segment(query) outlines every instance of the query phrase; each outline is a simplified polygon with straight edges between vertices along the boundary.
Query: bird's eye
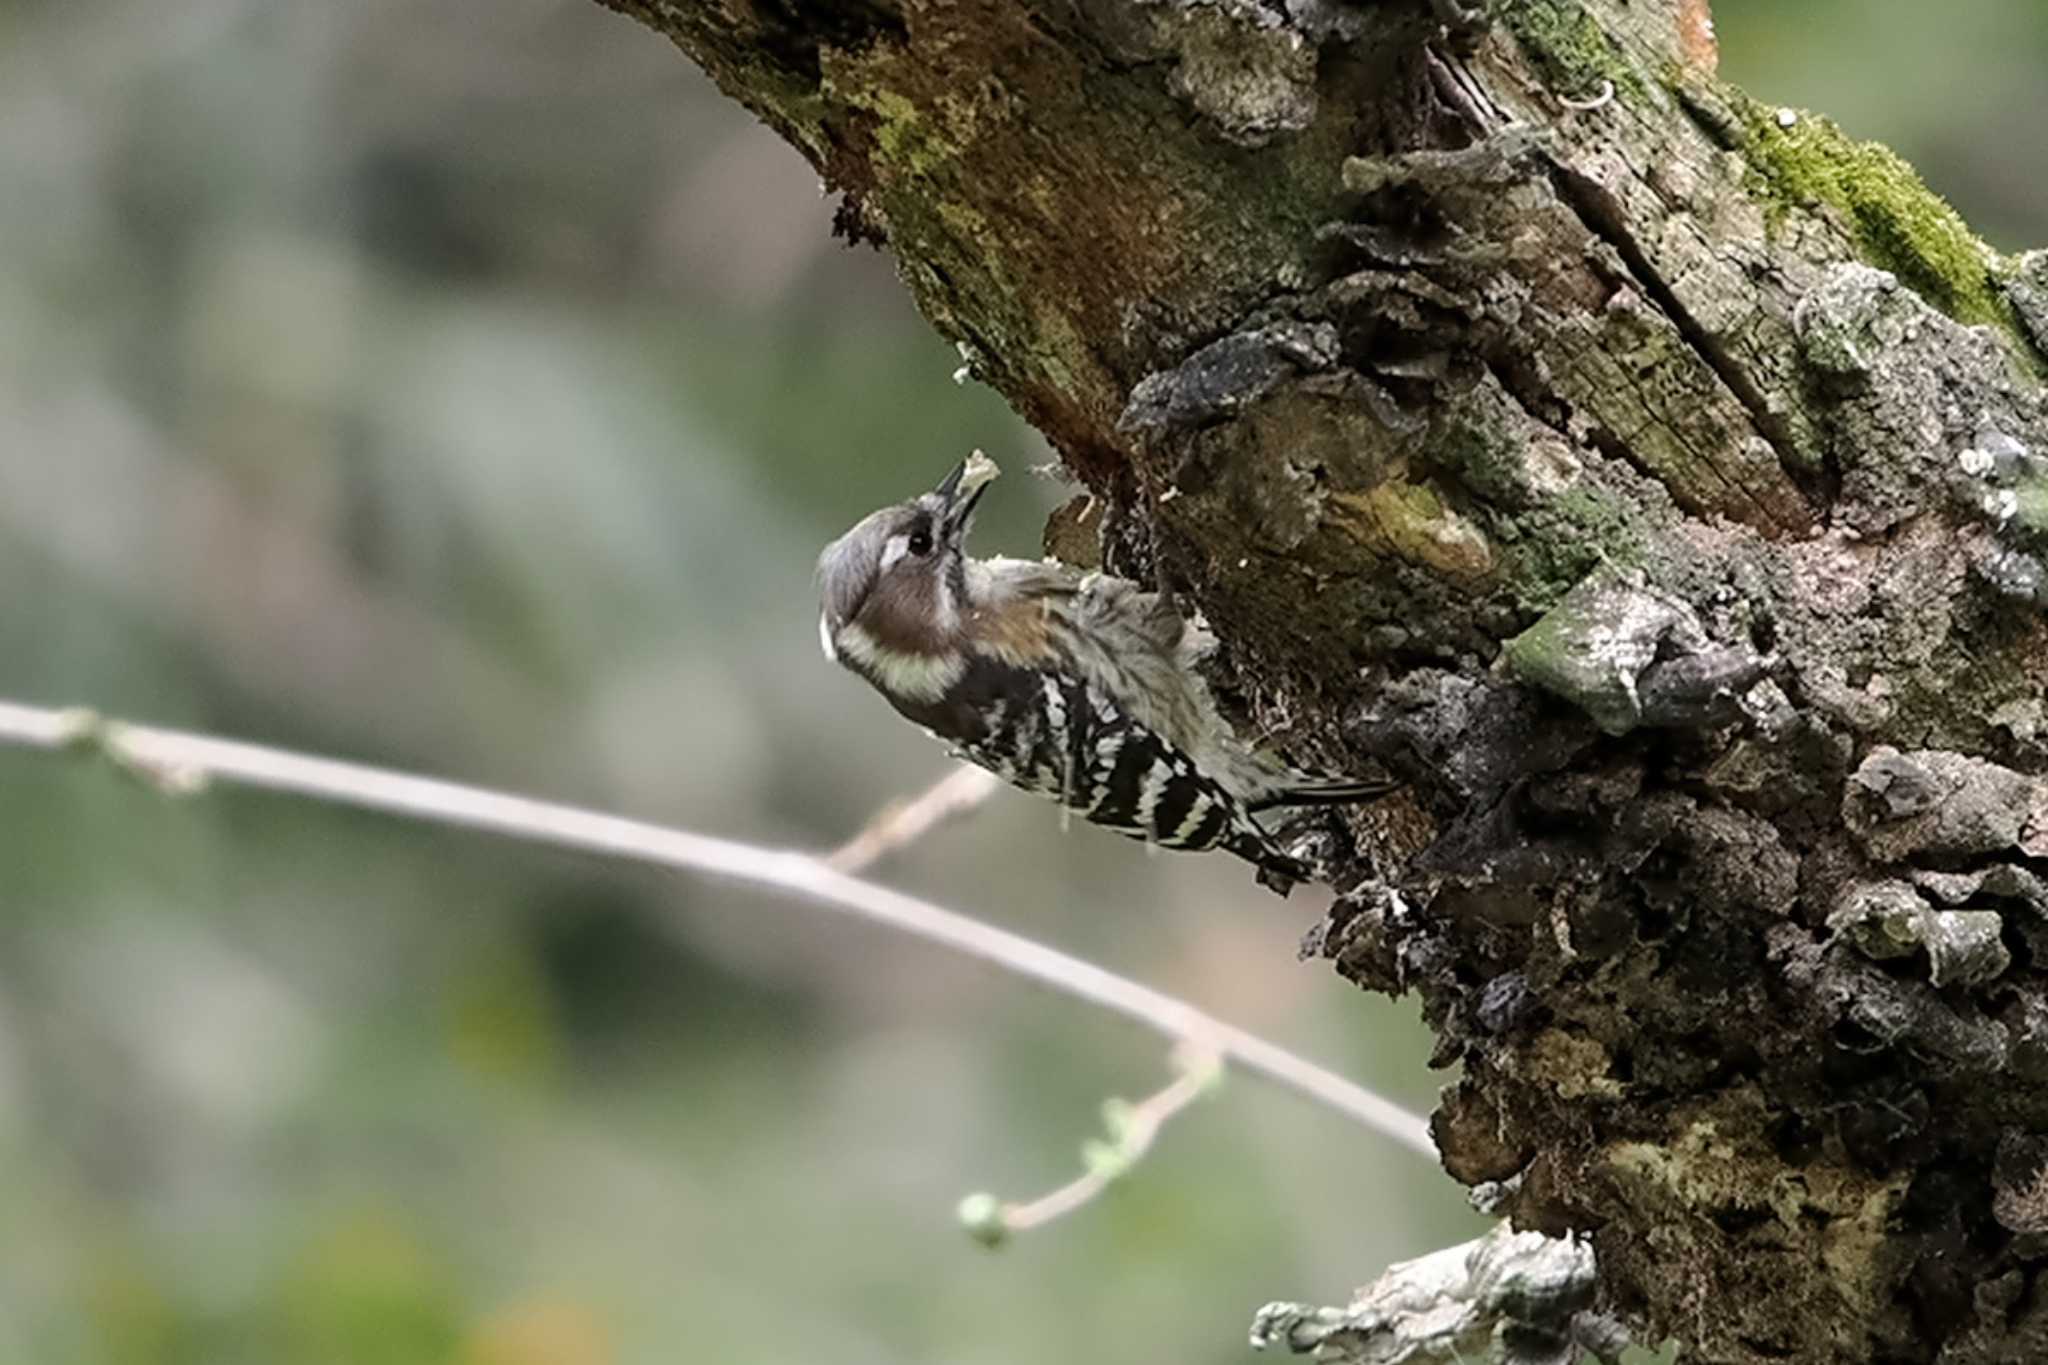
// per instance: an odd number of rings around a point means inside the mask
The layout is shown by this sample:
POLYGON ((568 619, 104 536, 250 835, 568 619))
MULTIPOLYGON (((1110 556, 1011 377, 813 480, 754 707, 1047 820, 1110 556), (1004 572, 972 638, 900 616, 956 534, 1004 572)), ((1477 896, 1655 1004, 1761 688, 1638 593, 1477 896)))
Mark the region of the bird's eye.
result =
POLYGON ((911 533, 908 543, 908 550, 914 555, 921 557, 928 555, 933 547, 933 539, 928 529, 921 528, 911 533))

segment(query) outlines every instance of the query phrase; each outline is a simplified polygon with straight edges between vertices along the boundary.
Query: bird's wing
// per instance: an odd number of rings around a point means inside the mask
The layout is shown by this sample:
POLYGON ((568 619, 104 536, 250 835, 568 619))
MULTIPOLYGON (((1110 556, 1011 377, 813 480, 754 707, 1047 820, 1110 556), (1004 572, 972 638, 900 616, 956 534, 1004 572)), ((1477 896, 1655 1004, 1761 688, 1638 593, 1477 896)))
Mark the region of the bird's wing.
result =
POLYGON ((1212 642, 1201 622, 1184 618, 1168 597, 1112 575, 1094 574, 1081 581, 1071 607, 1077 627, 1076 665, 1088 680, 1127 706, 1140 721, 1163 734, 1240 800, 1269 791, 1278 770, 1275 763, 1239 738, 1221 713, 1196 663, 1212 642))
POLYGON ((1114 633, 1125 645, 1142 645, 1163 658, 1176 659, 1188 626, 1165 595, 1142 588, 1130 580, 1098 572, 1081 580, 1075 603, 1076 616, 1082 626, 1100 633, 1114 633))
POLYGON ((966 561, 970 598, 978 601, 1070 595, 1077 590, 1082 577, 1077 571, 1052 561, 993 557, 966 561))

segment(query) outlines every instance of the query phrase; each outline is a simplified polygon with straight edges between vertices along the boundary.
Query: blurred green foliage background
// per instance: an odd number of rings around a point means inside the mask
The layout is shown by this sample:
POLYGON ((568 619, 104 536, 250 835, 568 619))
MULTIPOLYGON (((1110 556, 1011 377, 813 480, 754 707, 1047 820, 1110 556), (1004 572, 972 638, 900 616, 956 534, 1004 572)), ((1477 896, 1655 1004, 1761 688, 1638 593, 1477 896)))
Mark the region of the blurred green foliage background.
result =
MULTIPOLYGON (((884 257, 834 246, 814 174, 655 37, 585 1, 0 0, 0 691, 497 783, 770 844, 824 848, 945 769, 941 754, 816 655, 810 564, 822 541, 980 444, 1012 472, 989 498, 978 545, 1029 554, 1057 490, 1023 472, 1049 455, 912 315, 884 257)), ((1102 1203, 993 1257, 969 1246, 951 1212, 971 1188, 1027 1197, 1068 1179, 1103 1096, 1148 1091, 1168 1074, 1156 1040, 923 946, 739 891, 326 809, 229 793, 174 803, 94 766, 0 752, 0 1361, 564 1365, 709 1359, 779 1362, 1239 1361, 1250 1310, 1270 1296, 1338 1300, 1385 1264, 1477 1231, 1452 1183, 1331 1115, 1239 1079, 1172 1127, 1139 1174, 1102 1203)), ((1319 897, 1272 901, 1232 864, 1143 853, 1009 794, 880 870, 885 878, 1098 959, 1325 1060, 1423 1110, 1439 1084, 1411 1004, 1365 998, 1292 950, 1319 897)), ((1910 156, 2003 246, 2048 238, 2048 9, 2011 2, 1719 4, 1729 72, 1767 98, 1817 106, 1910 156)))

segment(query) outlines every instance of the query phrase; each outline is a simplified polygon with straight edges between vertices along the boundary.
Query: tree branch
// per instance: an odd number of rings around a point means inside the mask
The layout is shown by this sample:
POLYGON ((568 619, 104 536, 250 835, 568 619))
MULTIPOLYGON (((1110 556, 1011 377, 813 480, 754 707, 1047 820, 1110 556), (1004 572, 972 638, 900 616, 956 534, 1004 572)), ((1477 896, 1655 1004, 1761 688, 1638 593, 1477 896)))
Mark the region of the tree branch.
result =
POLYGON ((888 803, 863 829, 825 859, 833 869, 849 874, 860 872, 891 852, 919 840, 938 825, 973 811, 986 801, 1001 784, 988 770, 962 763, 956 769, 914 798, 888 803))
POLYGON ((1221 1059, 1190 1043, 1177 1045, 1172 1061, 1176 1073, 1174 1081, 1136 1103, 1113 1098, 1104 1102, 1103 1114, 1108 1140, 1092 1139, 1083 1145, 1084 1173, 1062 1186, 1026 1203, 1003 1201, 987 1193, 972 1194, 961 1202, 958 1215, 970 1234, 989 1248, 999 1247, 1016 1234, 1040 1228, 1089 1204, 1125 1175, 1144 1157, 1164 1125, 1214 1088, 1222 1073, 1221 1059))
POLYGON ((1061 557, 1170 590, 1211 624, 1221 684, 1295 751, 1337 771, 1386 767, 1408 784, 1354 816, 1325 859, 1343 886, 1318 945, 1363 986, 1420 993, 1440 1064, 1460 1067, 1433 1120, 1448 1173, 1494 1192, 1518 1227, 1594 1236, 1603 1301, 1648 1340, 1679 1332, 1701 1360, 1984 1365, 2048 1357, 2048 1309, 2024 1204, 2048 1109, 2048 255, 2003 258, 1895 156, 1803 111, 1764 105, 1718 79, 1709 0, 1222 0, 729 0, 716 6, 606 0, 666 35, 815 162, 851 235, 888 242, 916 303, 986 381, 1046 435, 1095 500, 1055 516, 1061 557))
POLYGON ((1373 1092, 1179 1000, 1052 948, 916 898, 854 878, 805 853, 773 850, 518 795, 215 737, 114 721, 84 709, 57 710, 0 702, 0 744, 50 751, 90 749, 172 794, 190 793, 216 780, 546 845, 703 874, 783 891, 813 905, 862 918, 955 950, 1127 1018, 1282 1085, 1428 1158, 1436 1153, 1423 1121, 1373 1092))

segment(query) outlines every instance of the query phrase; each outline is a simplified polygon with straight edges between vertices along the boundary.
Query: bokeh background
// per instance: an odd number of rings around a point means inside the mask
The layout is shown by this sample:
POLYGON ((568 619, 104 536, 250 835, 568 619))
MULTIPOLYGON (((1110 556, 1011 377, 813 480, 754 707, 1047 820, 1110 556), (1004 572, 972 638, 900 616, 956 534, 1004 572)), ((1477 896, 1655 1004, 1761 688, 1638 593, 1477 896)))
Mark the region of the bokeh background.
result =
MULTIPOLYGON (((988 501, 979 546, 1028 553, 1058 490, 1025 472, 1048 454, 913 316, 884 256, 835 246, 814 174, 658 39, 584 0, 0 0, 0 697, 105 710, 500 784, 774 845, 825 848, 945 770, 942 755, 816 655, 810 567, 821 542, 979 444, 1010 471, 988 501)), ((1145 1092, 1167 1076, 1155 1039, 920 944, 741 891, 348 813, 226 792, 175 802, 91 764, 0 752, 0 1361, 415 1363, 1242 1361, 1248 1313, 1270 1296, 1337 1301, 1384 1264, 1477 1232, 1456 1188, 1409 1155, 1289 1096, 1237 1078, 1171 1128, 1140 1172, 1097 1206, 993 1256, 964 1240, 952 1208, 974 1188, 1027 1197, 1070 1178, 1103 1096, 1145 1092)), ((1270 899, 1228 862, 1156 857, 1008 794, 880 869, 883 878, 1099 959, 1427 1108, 1437 1084, 1412 1004, 1365 998, 1292 951, 1319 898, 1270 899)), ((1931 6, 1900 0, 1719 3, 1727 69, 1768 99, 1814 106, 1906 153, 2003 247, 2048 242, 2048 9, 1998 0, 1931 6)))

